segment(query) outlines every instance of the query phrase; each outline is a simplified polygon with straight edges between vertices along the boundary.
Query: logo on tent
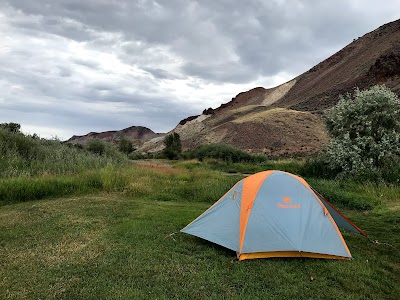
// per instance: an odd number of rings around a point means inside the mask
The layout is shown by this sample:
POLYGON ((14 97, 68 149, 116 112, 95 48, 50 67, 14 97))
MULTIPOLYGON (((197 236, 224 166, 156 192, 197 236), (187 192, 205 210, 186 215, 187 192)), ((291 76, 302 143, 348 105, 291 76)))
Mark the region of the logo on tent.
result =
MULTIPOLYGON (((300 204, 283 204, 279 203, 276 205, 280 208, 293 208, 295 209, 300 208, 300 204)), ((290 203, 291 201, 291 199, 289 197, 285 196, 281 199, 286 203, 290 203)))

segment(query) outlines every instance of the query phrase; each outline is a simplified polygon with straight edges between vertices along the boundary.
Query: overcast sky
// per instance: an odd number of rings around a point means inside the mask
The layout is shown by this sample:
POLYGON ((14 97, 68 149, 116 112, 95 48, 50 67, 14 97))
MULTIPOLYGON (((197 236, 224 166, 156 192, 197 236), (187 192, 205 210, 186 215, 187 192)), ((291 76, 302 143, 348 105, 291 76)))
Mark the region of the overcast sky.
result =
POLYGON ((134 125, 146 126, 157 132, 170 131, 181 119, 228 101, 238 93, 257 86, 272 87, 292 79, 347 45, 354 39, 386 23, 400 18, 400 1, 370 1, 312 0, 306 1, 264 0, 231 1, 225 0, 170 0, 158 1, 136 0, 0 0, 0 122, 18 122, 25 133, 37 133, 43 137, 57 136, 62 139, 95 131, 120 129, 134 125))

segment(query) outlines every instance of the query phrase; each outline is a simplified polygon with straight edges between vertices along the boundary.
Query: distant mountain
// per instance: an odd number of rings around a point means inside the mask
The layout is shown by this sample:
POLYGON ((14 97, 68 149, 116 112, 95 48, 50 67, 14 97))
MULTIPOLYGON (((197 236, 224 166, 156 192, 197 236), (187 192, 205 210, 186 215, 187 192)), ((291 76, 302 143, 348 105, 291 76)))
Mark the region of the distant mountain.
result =
MULTIPOLYGON (((357 87, 362 89, 377 84, 384 84, 400 95, 400 19, 384 25, 373 31, 357 39, 330 57, 299 76, 279 86, 269 89, 260 87, 239 94, 229 102, 215 109, 205 109, 202 115, 189 117, 181 121, 170 133, 175 132, 180 133, 184 149, 190 149, 201 144, 214 143, 224 143, 233 145, 249 151, 255 151, 275 155, 302 153, 310 153, 318 151, 326 144, 329 139, 322 121, 321 115, 324 110, 333 106, 337 103, 340 94, 350 93, 357 87)), ((139 150, 145 152, 160 151, 163 147, 162 140, 156 138, 143 143, 139 150)))
POLYGON ((131 140, 134 145, 138 146, 142 144, 142 143, 151 139, 159 137, 165 135, 161 133, 155 133, 150 129, 145 127, 139 126, 133 126, 120 130, 108 131, 99 133, 95 132, 91 132, 87 134, 82 136, 78 136, 74 135, 67 141, 68 143, 79 144, 85 144, 89 139, 96 138, 101 139, 105 141, 112 142, 117 142, 121 135, 130 140, 131 140))

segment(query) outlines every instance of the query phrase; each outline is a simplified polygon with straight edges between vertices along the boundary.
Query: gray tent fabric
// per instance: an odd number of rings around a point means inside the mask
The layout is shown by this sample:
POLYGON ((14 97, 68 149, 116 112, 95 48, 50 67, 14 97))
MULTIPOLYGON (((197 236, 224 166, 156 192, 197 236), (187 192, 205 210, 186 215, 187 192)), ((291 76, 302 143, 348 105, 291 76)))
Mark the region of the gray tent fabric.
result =
POLYGON ((242 192, 243 180, 237 184, 224 196, 197 219, 180 231, 205 239, 225 247, 234 251, 239 251, 239 223, 242 192))
POLYGON ((323 202, 325 206, 328 210, 337 225, 341 228, 366 236, 366 234, 339 213, 324 197, 314 190, 319 199, 323 202))

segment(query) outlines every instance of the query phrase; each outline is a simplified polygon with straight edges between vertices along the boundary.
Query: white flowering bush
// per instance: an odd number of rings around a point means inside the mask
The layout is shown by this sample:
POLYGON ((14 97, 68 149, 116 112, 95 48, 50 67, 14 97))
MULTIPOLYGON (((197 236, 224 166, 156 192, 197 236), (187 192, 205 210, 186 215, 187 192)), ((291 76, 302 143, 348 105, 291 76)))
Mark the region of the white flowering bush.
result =
POLYGON ((339 170, 341 176, 349 176, 375 175, 380 176, 385 172, 385 168, 392 168, 393 164, 400 164, 400 101, 397 95, 385 86, 376 85, 366 90, 361 91, 357 89, 354 96, 349 95, 342 97, 336 106, 326 111, 324 115, 324 120, 328 130, 332 138, 327 150, 327 157, 329 165, 333 169, 339 170))

